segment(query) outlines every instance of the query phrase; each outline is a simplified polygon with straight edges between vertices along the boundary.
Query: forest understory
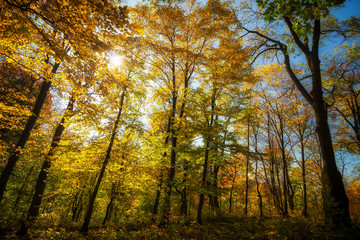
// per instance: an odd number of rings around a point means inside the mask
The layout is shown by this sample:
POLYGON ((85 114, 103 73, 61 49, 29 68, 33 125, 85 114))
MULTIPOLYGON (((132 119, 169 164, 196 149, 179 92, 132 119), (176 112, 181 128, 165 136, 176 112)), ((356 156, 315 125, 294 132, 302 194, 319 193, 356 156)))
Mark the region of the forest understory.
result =
POLYGON ((89 232, 85 234, 81 234, 78 230, 80 226, 75 224, 71 226, 67 225, 63 226, 43 223, 38 223, 30 230, 26 236, 18 237, 16 233, 20 227, 18 223, 8 227, 0 229, 0 239, 50 239, 69 240, 73 239, 96 240, 104 239, 115 240, 145 240, 149 239, 158 240, 201 240, 222 239, 226 240, 257 239, 281 240, 285 239, 294 240, 306 240, 310 239, 329 240, 335 239, 356 240, 360 238, 360 223, 353 220, 353 229, 332 230, 325 227, 321 221, 309 218, 297 217, 233 217, 229 216, 223 217, 204 217, 204 221, 202 225, 190 220, 179 219, 175 220, 172 224, 166 227, 160 228, 155 224, 151 224, 149 221, 145 222, 139 221, 129 222, 120 227, 116 227, 112 225, 106 226, 96 226, 90 227, 89 232))

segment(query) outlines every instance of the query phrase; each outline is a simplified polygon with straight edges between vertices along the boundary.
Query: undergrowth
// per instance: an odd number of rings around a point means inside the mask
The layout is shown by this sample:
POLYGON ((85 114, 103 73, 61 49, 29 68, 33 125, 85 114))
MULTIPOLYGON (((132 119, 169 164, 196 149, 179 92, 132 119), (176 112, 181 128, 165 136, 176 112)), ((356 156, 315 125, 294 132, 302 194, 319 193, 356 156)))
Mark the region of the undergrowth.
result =
MULTIPOLYGON (((24 239, 53 239, 66 240, 64 239, 95 240, 101 239, 116 240, 120 239, 129 240, 141 240, 145 239, 152 240, 181 240, 185 239, 192 240, 225 239, 229 240, 244 239, 258 239, 281 240, 285 239, 292 240, 322 239, 326 240, 339 239, 360 239, 359 224, 355 223, 353 230, 346 230, 335 232, 324 228, 322 224, 313 220, 296 217, 281 218, 269 217, 265 218, 253 217, 245 217, 241 218, 237 217, 228 218, 211 218, 205 219, 202 225, 192 222, 172 224, 162 228, 158 228, 157 225, 143 222, 131 222, 121 227, 110 226, 106 227, 91 228, 87 235, 83 235, 73 228, 67 228, 59 226, 53 227, 44 227, 39 224, 30 230, 28 234, 24 239)), ((0 239, 17 239, 15 226, 12 228, 3 228, 0 239)))

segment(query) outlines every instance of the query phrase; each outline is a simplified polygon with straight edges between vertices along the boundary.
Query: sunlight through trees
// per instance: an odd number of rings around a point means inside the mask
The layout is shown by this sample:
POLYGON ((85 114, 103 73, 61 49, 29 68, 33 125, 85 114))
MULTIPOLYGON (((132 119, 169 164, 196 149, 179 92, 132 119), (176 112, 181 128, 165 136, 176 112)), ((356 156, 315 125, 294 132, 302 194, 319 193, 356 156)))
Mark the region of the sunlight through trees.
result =
POLYGON ((95 239, 300 239, 357 239, 360 220, 359 198, 360 194, 360 126, 358 16, 340 22, 331 14, 331 9, 341 6, 345 1, 279 0, 236 1, 224 0, 146 1, 128 6, 120 1, 106 0, 61 0, 25 1, 3 0, 0 7, 0 238, 11 239, 18 237, 33 239, 86 239, 91 235, 95 239), (325 47, 329 40, 340 40, 334 50, 325 47))

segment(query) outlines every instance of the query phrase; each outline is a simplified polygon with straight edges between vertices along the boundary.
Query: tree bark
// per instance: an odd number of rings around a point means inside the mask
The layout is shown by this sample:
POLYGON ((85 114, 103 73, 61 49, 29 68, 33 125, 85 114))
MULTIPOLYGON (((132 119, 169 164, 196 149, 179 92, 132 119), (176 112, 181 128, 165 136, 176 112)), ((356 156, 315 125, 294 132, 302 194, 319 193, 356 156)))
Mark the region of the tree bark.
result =
MULTIPOLYGON (((14 168, 18 160, 22 150, 24 147, 37 120, 39 116, 47 95, 49 90, 51 86, 51 81, 44 79, 43 83, 42 83, 40 91, 38 95, 33 109, 32 114, 29 118, 23 131, 17 143, 15 148, 8 159, 8 161, 0 177, 0 202, 2 201, 6 186, 14 168)), ((60 65, 60 61, 54 64, 54 65, 51 71, 54 75, 56 73, 60 65)))

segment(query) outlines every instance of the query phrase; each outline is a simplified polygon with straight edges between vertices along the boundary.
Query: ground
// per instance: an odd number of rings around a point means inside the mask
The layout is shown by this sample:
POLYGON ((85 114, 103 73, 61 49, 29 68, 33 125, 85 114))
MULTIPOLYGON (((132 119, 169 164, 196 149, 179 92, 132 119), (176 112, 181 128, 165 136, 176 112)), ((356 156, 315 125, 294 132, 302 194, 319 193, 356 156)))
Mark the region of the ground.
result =
MULTIPOLYGON (((311 219, 297 218, 292 217, 284 218, 273 217, 269 218, 249 217, 245 217, 241 218, 237 217, 227 218, 218 217, 205 219, 204 224, 200 225, 194 222, 180 222, 169 225, 165 228, 159 228, 154 224, 149 224, 142 222, 129 223, 121 228, 112 226, 97 228, 91 228, 87 235, 82 235, 75 229, 57 226, 52 228, 41 226, 30 229, 28 235, 20 239, 72 239, 86 240, 109 239, 109 240, 118 239, 130 240, 135 239, 157 239, 161 240, 174 239, 187 239, 192 240, 199 239, 225 239, 229 240, 242 239, 291 239, 295 240, 299 239, 360 239, 360 225, 355 224, 353 230, 344 230, 337 233, 326 229, 319 223, 311 219)), ((14 224, 13 228, 1 228, 0 239, 19 239, 16 236, 16 227, 14 224)))

